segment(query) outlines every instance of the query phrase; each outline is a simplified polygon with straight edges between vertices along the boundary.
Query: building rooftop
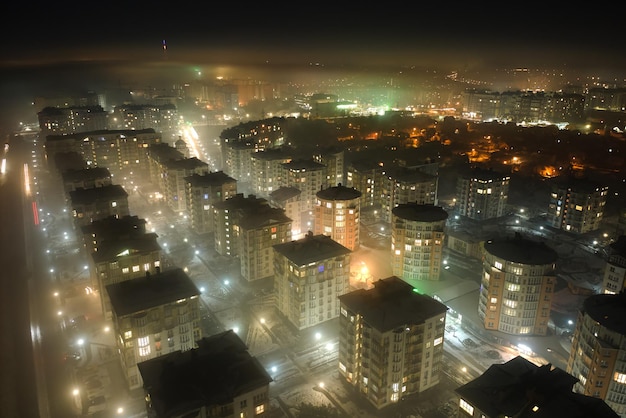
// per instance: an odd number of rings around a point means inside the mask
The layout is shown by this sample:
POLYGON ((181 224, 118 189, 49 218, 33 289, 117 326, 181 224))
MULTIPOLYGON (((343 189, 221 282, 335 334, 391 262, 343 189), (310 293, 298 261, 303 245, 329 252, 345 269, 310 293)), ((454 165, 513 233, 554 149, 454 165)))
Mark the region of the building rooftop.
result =
POLYGON ((623 336, 626 336, 626 293, 622 292, 617 294, 600 294, 592 295, 585 299, 583 303, 582 310, 601 325, 610 330, 618 333, 623 336))
POLYGON ((72 205, 83 204, 90 204, 97 201, 107 201, 117 199, 127 198, 128 195, 124 187, 118 184, 113 184, 111 185, 107 185, 95 188, 78 188, 75 190, 69 192, 71 203, 72 205))
POLYGON ((111 239, 105 240, 100 244, 97 251, 91 254, 95 263, 108 262, 112 262, 124 257, 137 254, 144 254, 162 250, 157 241, 158 235, 155 233, 146 233, 141 235, 125 237, 116 239, 111 236, 111 239))
POLYGON ((352 200, 357 199, 361 197, 362 193, 353 187, 346 187, 340 183, 336 186, 329 187, 321 190, 316 193, 316 196, 321 199, 332 201, 345 200, 352 200))
POLYGON ((132 130, 128 129, 118 130, 97 130, 86 132, 75 132, 63 134, 52 134, 46 136, 46 142, 52 142, 70 139, 82 142, 86 137, 106 136, 107 137, 123 135, 124 136, 135 137, 142 134, 157 134, 154 128, 147 128, 145 129, 132 130))
POLYGON ((269 202, 263 198, 257 197, 254 195, 250 194, 245 197, 243 193, 239 193, 223 201, 218 201, 213 204, 214 208, 220 210, 227 210, 250 209, 257 209, 263 206, 268 206, 269 202))
POLYGON ((288 152, 282 148, 271 148, 267 149, 261 150, 252 154, 251 158, 259 160, 271 161, 282 160, 286 160, 291 159, 291 152, 288 152))
POLYGON ((392 214, 402 219, 419 222, 432 222, 443 221, 447 219, 449 215, 443 208, 438 206, 425 204, 418 204, 415 202, 408 202, 410 203, 401 204, 392 209, 392 214))
POLYGON ((174 268, 154 274, 150 274, 137 278, 107 285, 106 287, 113 310, 118 317, 126 316, 152 308, 195 296, 199 296, 200 292, 193 282, 181 268, 174 268))
POLYGON ((239 220, 239 225, 242 229, 247 230, 256 229, 265 226, 288 223, 292 221, 285 213, 284 209, 269 207, 271 206, 265 206, 258 209, 251 210, 239 220))
POLYGON ((64 182, 70 182, 88 180, 98 179, 111 178, 111 174, 108 168, 104 167, 90 167, 92 168, 69 169, 62 171, 61 175, 64 182))
POLYGON ((534 241, 521 236, 521 234, 516 232, 513 238, 507 237, 487 240, 484 244, 484 248, 488 253, 505 260, 527 265, 546 265, 555 263, 558 258, 558 253, 543 242, 534 241))
POLYGON ((287 186, 283 186, 271 192, 269 196, 273 200, 277 202, 284 202, 296 196, 301 195, 301 190, 295 187, 287 186))
POLYGON ((285 243, 277 244, 273 246, 274 250, 298 266, 304 266, 310 263, 318 262, 332 258, 350 254, 352 251, 335 241, 331 237, 324 235, 314 235, 310 232, 301 239, 285 243))
POLYGON ((459 177, 466 179, 474 179, 486 181, 493 180, 500 180, 510 178, 509 174, 499 172, 489 168, 476 167, 472 167, 467 170, 459 170, 459 177))
POLYGON ((92 235, 115 238, 131 236, 144 234, 146 231, 146 220, 135 215, 128 215, 120 217, 113 215, 104 218, 95 220, 88 224, 80 227, 83 234, 92 235))
POLYGON ((232 329, 209 337, 205 337, 198 341, 198 348, 182 352, 178 351, 138 363, 138 368, 144 383, 144 390, 150 394, 153 409, 159 417, 172 416, 176 412, 196 410, 203 406, 226 405, 231 404, 235 398, 268 385, 273 380, 256 358, 250 355, 245 344, 232 329))
POLYGON ((437 176, 425 173, 416 169, 411 169, 404 167, 400 167, 388 172, 389 177, 399 182, 416 183, 437 182, 437 176))
POLYGON ((190 158, 172 159, 163 162, 163 165, 167 167, 170 170, 192 170, 198 168, 204 168, 208 170, 208 163, 201 160, 196 157, 192 157, 190 158))
POLYGON ((519 355, 503 364, 493 364, 482 375, 468 383, 459 387, 455 391, 461 398, 480 410, 489 417, 513 416, 523 418, 529 417, 538 418, 558 417, 581 418, 619 417, 602 399, 577 394, 571 390, 578 379, 558 368, 554 368, 549 364, 537 366, 519 355))
POLYGON ((283 167, 289 170, 296 171, 317 170, 321 170, 326 166, 313 160, 303 159, 298 159, 294 160, 282 164, 283 167))
POLYGON ((190 176, 185 177, 185 181, 189 182, 192 187, 203 187, 220 186, 227 183, 236 182, 236 180, 222 171, 220 171, 204 173, 205 174, 199 174, 195 173, 190 176))
POLYGON ((350 310, 358 313, 363 316, 366 322, 379 331, 388 331, 407 324, 419 324, 432 317, 443 314, 447 311, 446 305, 428 296, 416 292, 415 288, 395 275, 385 279, 381 279, 373 283, 374 287, 370 289, 361 289, 339 296, 340 302, 346 305, 350 310))

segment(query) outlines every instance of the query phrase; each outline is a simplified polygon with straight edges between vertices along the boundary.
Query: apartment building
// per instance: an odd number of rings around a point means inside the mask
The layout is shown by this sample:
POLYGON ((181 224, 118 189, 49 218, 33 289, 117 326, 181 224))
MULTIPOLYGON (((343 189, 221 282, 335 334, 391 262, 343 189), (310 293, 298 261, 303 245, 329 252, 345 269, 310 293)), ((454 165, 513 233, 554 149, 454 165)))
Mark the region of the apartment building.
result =
POLYGON ((313 233, 316 235, 322 234, 330 236, 334 240, 352 251, 357 250, 360 246, 360 202, 361 194, 358 190, 338 184, 338 185, 325 188, 316 193, 316 204, 314 210, 314 224, 313 233))
POLYGON ((79 228, 92 222, 92 221, 102 219, 111 216, 121 217, 129 215, 128 195, 125 189, 119 184, 112 184, 96 188, 90 188, 86 189, 80 188, 69 192, 69 199, 75 226, 79 228))
POLYGON ((105 290, 108 285, 155 273, 162 268, 162 249, 158 243, 156 233, 142 233, 110 238, 102 241, 90 255, 90 271, 94 272, 93 286, 99 293, 104 318, 111 319, 111 306, 109 298, 105 290))
POLYGON ((454 390, 458 397, 457 416, 490 418, 511 417, 527 418, 531 417, 606 418, 618 418, 619 416, 602 400, 594 397, 582 395, 572 390, 578 378, 550 364, 538 365, 520 356, 518 356, 502 364, 493 364, 480 376, 454 390))
POLYGON ((269 410, 269 385, 273 380, 257 359, 250 354, 244 341, 231 329, 208 337, 204 337, 197 341, 197 347, 187 351, 177 351, 137 363, 142 379, 146 402, 146 408, 149 417, 221 417, 225 418, 260 417, 268 416, 269 410))
POLYGON ((395 276, 375 281, 373 288, 356 290, 340 296, 338 369, 341 376, 364 399, 378 410, 398 403, 404 397, 423 392, 439 383, 440 366, 443 361, 444 332, 447 307, 429 296, 417 293, 411 285, 395 276))
POLYGON ((112 320, 114 333, 123 373, 129 390, 141 388, 143 383, 137 364, 173 352, 190 350, 197 347, 196 342, 202 338, 199 311, 200 305, 199 298, 200 292, 193 282, 181 268, 171 268, 154 274, 146 272, 143 276, 120 282, 107 285, 106 290, 110 299, 112 310, 112 320))
POLYGON ((589 179, 572 177, 565 179, 556 178, 551 185, 551 191, 547 215, 549 225, 555 228, 578 234, 583 234, 594 231, 600 228, 608 194, 608 186, 589 179))
POLYGON ((315 235, 308 233, 304 238, 297 240, 274 245, 274 286, 276 290, 278 309, 297 330, 302 330, 325 322, 337 317, 339 313, 339 296, 348 292, 349 287, 351 251, 326 235, 315 235))
POLYGON ((508 174, 502 174, 490 169, 474 168, 459 174, 456 186, 456 211, 458 215, 467 217, 479 221, 501 217, 505 214, 506 207, 508 200, 510 177, 508 174))
POLYGON ((384 222, 391 223, 392 219, 392 210, 399 205, 411 202, 422 204, 437 205, 438 176, 425 173, 415 168, 398 167, 392 170, 386 170, 382 185, 382 208, 381 217, 384 222))
POLYGON ((613 294, 619 293, 624 291, 626 287, 626 236, 620 235, 617 240, 608 246, 608 258, 605 265, 602 286, 602 293, 613 294))
POLYGON ((240 271, 243 278, 250 282, 273 276, 274 272, 274 252, 273 247, 278 244, 292 241, 291 233, 292 229, 291 219, 287 217, 283 209, 270 207, 269 205, 264 205, 256 209, 244 211, 233 220, 235 245, 239 246, 240 271))
POLYGON ((251 155, 251 188, 254 194, 261 197, 268 198, 271 193, 282 185, 283 168, 283 164, 287 163, 292 160, 291 152, 281 148, 273 148, 256 152, 251 155))
POLYGON ((525 238, 517 232, 514 237, 503 237, 488 240, 484 243, 483 256, 483 268, 478 307, 478 314, 486 329, 495 330, 514 335, 548 335, 548 324, 556 282, 556 262, 558 258, 556 251, 545 244, 525 238))
POLYGON ((280 208, 285 211, 285 215, 292 220, 292 239, 297 239, 302 238, 307 231, 302 231, 302 218, 301 191, 295 187, 286 187, 282 186, 271 192, 269 196, 269 202, 271 206, 280 208))
POLYGON ((399 205, 392 210, 391 235, 392 270, 394 275, 406 280, 439 280, 443 259, 442 255, 445 238, 445 227, 448 214, 444 209, 438 206, 419 204, 412 202, 399 205))
POLYGON ((223 201, 237 194, 237 181, 222 171, 217 171, 200 174, 193 174, 185 178, 186 187, 186 201, 188 206, 187 211, 189 215, 192 230, 199 234, 205 234, 213 231, 213 203, 223 201))
POLYGON ((567 365, 567 371, 578 379, 573 389, 578 393, 603 400, 621 417, 626 416, 626 327, 623 320, 626 314, 626 295, 622 292, 614 294, 596 294, 586 298, 578 314, 572 341, 572 345, 567 365))

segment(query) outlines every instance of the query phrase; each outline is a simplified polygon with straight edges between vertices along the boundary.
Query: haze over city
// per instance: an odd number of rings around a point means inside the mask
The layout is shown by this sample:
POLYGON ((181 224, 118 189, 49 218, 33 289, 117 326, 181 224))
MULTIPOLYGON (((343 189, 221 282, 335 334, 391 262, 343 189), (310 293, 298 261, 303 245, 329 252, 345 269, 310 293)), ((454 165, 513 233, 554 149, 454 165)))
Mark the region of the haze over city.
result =
MULTIPOLYGON (((13 4, 4 19, 28 22, 38 36, 22 36, 4 25, 0 39, 0 134, 5 144, 0 182, 0 236, 6 275, 0 274, 4 306, 1 334, 13 336, 1 358, 5 366, 0 403, 14 418, 147 417, 146 407, 161 407, 145 405, 137 363, 162 351, 189 350, 189 336, 219 337, 247 343, 265 393, 224 407, 224 415, 275 418, 312 418, 306 406, 319 407, 330 417, 467 417, 484 406, 470 384, 508 370, 527 370, 527 376, 551 376, 584 391, 591 400, 551 392, 542 405, 581 405, 578 416, 614 416, 605 401, 625 418, 626 404, 617 395, 626 378, 619 349, 609 374, 585 375, 588 351, 569 349, 591 337, 596 311, 577 317, 587 297, 615 295, 626 286, 626 268, 619 257, 626 223, 624 157, 626 58, 618 42, 622 30, 616 23, 575 12, 544 12, 465 9, 451 6, 398 6, 338 13, 332 5, 280 6, 217 10, 205 5, 130 6, 89 4, 78 10, 51 6, 35 13, 13 4), (352 342, 343 330, 356 320, 387 336, 406 334, 407 345, 433 354, 388 397, 376 395, 376 377, 347 356, 351 344, 370 337, 369 330, 352 342), (188 309, 181 317, 180 339, 165 330, 144 335, 143 325, 123 331, 141 312, 124 324, 117 318, 128 299, 118 279, 131 272, 134 283, 167 276, 182 289, 188 309), (77 204, 91 186, 126 189, 108 207, 111 217, 146 223, 141 245, 125 236, 145 258, 123 268, 114 263, 136 253, 116 247, 118 237, 89 241, 87 229, 105 210, 77 204), (311 284, 285 280, 303 259, 319 264, 294 275, 304 278, 312 271, 329 281, 326 300, 325 284, 298 302, 308 312, 299 319, 291 288, 311 284), (368 298, 391 310, 411 305, 397 314, 408 321, 394 331, 366 306, 368 298), (312 242, 331 248, 332 260, 289 258, 293 247, 312 242), (357 212, 328 221, 320 208, 333 206, 337 193, 357 212), (107 103, 64 118, 62 101, 107 103), (338 218, 341 225, 354 221, 361 238, 332 231, 338 218), (230 229, 258 232, 261 250, 230 229), (111 171, 96 180, 84 178, 96 168, 111 171), (67 180, 62 167, 83 173, 78 179, 67 180), (593 379, 606 379, 605 389, 594 389, 593 379), (299 209, 288 209, 295 192, 299 209), (343 282, 344 263, 353 269, 343 282), (337 302, 349 284, 351 294, 337 302), (512 294, 493 296, 504 288, 512 294), (386 290, 398 298, 385 300, 386 290)), ((609 323, 600 323, 613 338, 626 338, 609 323)), ((91 232, 102 237, 108 227, 100 224, 91 232)))

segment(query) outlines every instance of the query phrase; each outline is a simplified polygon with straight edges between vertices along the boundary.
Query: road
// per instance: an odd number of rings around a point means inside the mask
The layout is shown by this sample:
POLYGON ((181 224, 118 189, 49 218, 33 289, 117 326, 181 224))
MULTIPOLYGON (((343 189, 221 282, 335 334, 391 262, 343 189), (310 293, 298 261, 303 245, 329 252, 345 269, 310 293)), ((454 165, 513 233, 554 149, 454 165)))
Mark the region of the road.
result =
POLYGON ((41 352, 41 330, 37 306, 34 302, 37 281, 36 270, 30 250, 36 239, 32 226, 32 214, 28 214, 24 207, 30 207, 29 199, 24 194, 24 172, 22 168, 29 150, 26 144, 12 138, 7 156, 7 169, 0 187, 0 262, 3 267, 0 277, 0 332, 3 337, 3 347, 0 351, 0 409, 6 417, 45 418, 49 416, 44 369, 44 362, 41 352))

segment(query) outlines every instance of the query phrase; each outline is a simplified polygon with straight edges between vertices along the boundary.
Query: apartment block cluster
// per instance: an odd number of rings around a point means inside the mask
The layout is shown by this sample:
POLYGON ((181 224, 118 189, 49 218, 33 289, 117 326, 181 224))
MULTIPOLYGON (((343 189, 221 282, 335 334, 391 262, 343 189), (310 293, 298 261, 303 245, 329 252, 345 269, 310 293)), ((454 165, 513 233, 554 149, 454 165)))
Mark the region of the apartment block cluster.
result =
MULTIPOLYGON (((154 129, 110 130, 46 136, 47 161, 58 175, 91 258, 94 287, 100 290, 103 314, 113 321, 128 386, 147 390, 151 408, 167 408, 150 388, 173 387, 157 377, 167 367, 170 377, 186 376, 186 383, 197 382, 188 363, 196 360, 205 370, 207 358, 223 359, 229 350, 245 351, 235 335, 227 332, 222 339, 202 336, 198 324, 199 292, 189 277, 165 258, 154 233, 146 232, 145 221, 129 213, 126 190, 112 179, 129 177, 139 184, 147 178, 173 213, 187 213, 192 230, 212 238, 217 253, 239 258, 242 278, 251 282, 272 277, 277 297, 276 308, 297 331, 339 318, 339 373, 376 409, 386 408, 406 396, 429 389, 439 383, 447 306, 418 292, 407 282, 440 279, 444 247, 483 259, 481 291, 476 307, 485 328, 515 335, 546 335, 555 284, 556 251, 520 235, 485 239, 454 234, 447 229, 448 212, 437 204, 438 164, 428 161, 411 164, 345 162, 342 150, 329 149, 307 159, 292 158, 280 148, 280 133, 272 143, 266 135, 222 140, 224 171, 210 172, 206 163, 188 155, 184 141, 166 144, 154 129), (356 289, 350 284, 352 254, 360 249, 361 210, 379 207, 381 220, 390 223, 393 276, 375 281, 371 288, 356 289), (255 193, 238 193, 241 183, 255 193), (184 354, 195 349, 198 355, 184 354)), ((616 412, 626 414, 623 332, 611 313, 602 320, 589 303, 589 309, 581 312, 567 371, 574 374, 564 387, 604 401, 616 412)), ((571 179, 553 184, 547 220, 553 228, 580 234, 599 228, 608 188, 571 179)), ((455 213, 478 222, 506 215, 510 176, 487 170, 476 169, 458 175, 455 213)), ((226 416, 258 416, 266 412, 270 379, 253 358, 246 359, 253 365, 255 385, 245 387, 244 395, 230 394, 220 413, 226 416)), ((614 244, 605 275, 606 298, 620 298, 625 285, 626 265, 622 238, 614 244)), ((503 410, 491 409, 460 389, 459 410, 473 417, 480 410, 484 416, 502 416, 503 410)), ((526 383, 533 367, 511 365, 518 378, 526 383)), ((521 385, 517 395, 524 396, 527 386, 521 385)), ((536 400, 538 409, 548 401, 536 400)))
POLYGON ((596 87, 584 92, 571 88, 567 91, 560 92, 512 91, 499 92, 490 90, 468 89, 463 93, 463 102, 462 115, 470 119, 483 120, 498 120, 534 123, 544 121, 549 121, 553 123, 580 122, 585 120, 591 110, 598 110, 619 112, 623 111, 626 100, 626 90, 622 88, 604 88, 596 87))

